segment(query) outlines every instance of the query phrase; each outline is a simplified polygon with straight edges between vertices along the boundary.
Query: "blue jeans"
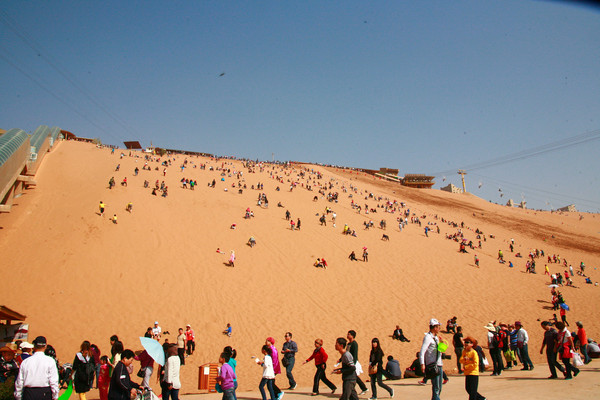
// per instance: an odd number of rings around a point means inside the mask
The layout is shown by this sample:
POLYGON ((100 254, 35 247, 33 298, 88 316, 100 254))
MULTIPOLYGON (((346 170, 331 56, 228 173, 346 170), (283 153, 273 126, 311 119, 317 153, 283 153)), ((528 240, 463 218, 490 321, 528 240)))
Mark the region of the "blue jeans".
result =
POLYGON ((431 379, 432 383, 432 400, 440 400, 440 395, 442 390, 443 380, 443 373, 440 373, 439 375, 434 378, 431 379))
POLYGON ((590 362, 591 360, 587 350, 588 346, 587 344, 583 344, 580 346, 580 350, 584 357, 584 363, 586 364, 590 362))
POLYGON ((287 358, 288 362, 288 364, 286 367, 286 375, 288 379, 290 387, 292 387, 296 386, 296 382, 293 376, 292 371, 294 367, 295 361, 295 357, 289 357, 291 358, 287 358))
POLYGON ((520 349, 521 353, 522 362, 524 366, 524 369, 533 369, 533 365, 528 352, 528 344, 523 344, 523 347, 520 349))
POLYGON ((238 385, 237 380, 234 381, 233 394, 233 400, 237 400, 236 389, 237 391, 238 385))
POLYGON ((275 400, 275 396, 273 388, 273 385, 274 379, 270 379, 262 378, 260 384, 259 383, 259 388, 262 398, 262 400, 267 400, 266 394, 264 388, 265 384, 266 384, 270 394, 271 398, 271 400, 275 400))
POLYGON ((229 388, 231 389, 227 389, 223 390, 222 400, 234 400, 235 396, 235 389, 233 388, 229 388))

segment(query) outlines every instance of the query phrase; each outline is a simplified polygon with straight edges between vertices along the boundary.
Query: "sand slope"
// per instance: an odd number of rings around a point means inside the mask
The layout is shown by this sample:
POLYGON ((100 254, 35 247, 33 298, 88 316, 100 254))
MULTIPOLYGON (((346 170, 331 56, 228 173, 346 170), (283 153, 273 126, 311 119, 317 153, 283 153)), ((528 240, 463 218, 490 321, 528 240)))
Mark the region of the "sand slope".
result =
MULTIPOLYGON (((359 358, 366 361, 371 337, 380 337, 383 350, 399 359, 403 369, 412 361, 431 316, 444 321, 456 315, 465 332, 483 340, 487 321, 522 321, 531 336, 533 362, 542 361, 537 351, 542 333, 538 320, 552 317, 547 277, 543 276, 544 259, 538 261, 538 275, 524 274, 526 258, 511 258, 507 242, 514 237, 517 250, 526 256, 535 247, 567 258, 576 270, 581 260, 594 281, 599 281, 600 243, 600 216, 588 214, 553 214, 497 206, 470 195, 457 195, 431 190, 412 190, 347 171, 311 166, 325 174, 321 184, 331 183, 340 195, 338 204, 312 198, 318 193, 301 187, 289 192, 290 181, 307 182, 297 176, 300 167, 283 171, 270 165, 262 172, 248 173, 239 162, 187 157, 190 161, 242 171, 247 188, 242 195, 230 187, 237 179, 228 176, 220 183, 221 172, 189 168, 180 173, 179 166, 186 157, 178 155, 163 179, 162 168, 133 176, 134 167, 142 167, 144 159, 113 154, 85 143, 63 142, 46 157, 36 177, 39 185, 18 198, 11 214, 0 214, 0 251, 4 273, 15 284, 5 285, 2 303, 27 315, 32 337, 43 333, 57 349, 61 362, 71 361, 84 338, 96 343, 105 354, 109 353, 108 336, 118 334, 129 348, 140 349, 138 338, 157 319, 173 340, 178 328, 190 323, 196 331, 197 351, 183 370, 183 392, 195 392, 199 364, 216 361, 223 346, 229 344, 237 348, 240 389, 254 389, 261 371, 251 363, 267 336, 277 337, 279 349, 285 332, 292 331, 300 349, 299 360, 310 356, 316 336, 325 339, 325 349, 334 357, 333 340, 353 328, 358 332, 359 358), (358 204, 376 207, 375 199, 365 200, 362 191, 405 202, 414 213, 440 225, 441 234, 424 235, 422 227, 412 224, 400 233, 395 222, 397 214, 358 214, 341 188, 351 183, 361 189, 352 197, 358 204), (434 219, 434 215, 466 225, 466 237, 474 240, 476 227, 490 236, 478 252, 482 268, 475 269, 472 252, 460 255, 457 244, 444 236, 457 230, 434 219), (153 196, 142 186, 144 181, 166 180, 170 194, 167 198, 153 196), (337 212, 337 227, 319 225, 318 216, 328 205, 337 212), (248 189, 261 181, 270 203, 268 210, 255 205, 259 191, 248 189), (369 263, 351 262, 346 258, 353 249, 360 258, 363 245, 369 247, 369 263), (286 209, 303 222, 301 231, 291 231, 284 215, 286 209), (411 343, 392 341, 390 336, 395 324, 400 324, 411 343), (495 261, 499 248, 516 264, 513 270, 495 261), (390 242, 382 241, 378 220, 387 219, 390 242), (181 189, 181 177, 198 180, 196 191, 181 189), (326 270, 312 267, 315 257, 325 257, 330 267, 326 270), (344 222, 356 229, 359 237, 341 235, 344 222), (224 266, 232 248, 237 254, 236 268, 224 266), (229 321, 235 330, 231 339, 220 334, 229 321), (100 200, 108 204, 104 219, 97 214, 100 200), (363 231, 363 220, 373 219, 377 227, 363 231), (254 219, 242 219, 247 206, 254 210, 254 219), (259 244, 252 249, 245 244, 251 234, 259 244), (109 191, 106 184, 114 176, 118 186, 109 191), (116 226, 107 219, 115 213, 120 217, 116 226), (283 176, 283 184, 270 177, 269 172, 283 176), (124 210, 130 200, 135 205, 131 215, 124 210), (213 178, 218 181, 215 190, 206 186, 213 178), (126 175, 128 188, 118 184, 126 175)), ((570 308, 569 321, 584 320, 589 337, 600 338, 600 320, 595 316, 600 290, 575 276, 575 288, 562 288, 570 308)), ((308 365, 294 370, 301 385, 310 385, 314 368, 308 365)), ((552 263, 551 272, 565 270, 552 263)), ((288 387, 282 378, 279 386, 288 387)))

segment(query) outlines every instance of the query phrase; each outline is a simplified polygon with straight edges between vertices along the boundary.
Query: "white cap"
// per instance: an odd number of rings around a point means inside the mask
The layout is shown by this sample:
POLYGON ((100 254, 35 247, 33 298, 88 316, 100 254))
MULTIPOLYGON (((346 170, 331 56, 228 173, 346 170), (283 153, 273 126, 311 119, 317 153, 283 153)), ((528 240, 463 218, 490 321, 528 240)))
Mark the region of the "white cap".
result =
POLYGON ((160 323, 157 321, 156 320, 154 324, 157 325, 160 323))
POLYGON ((437 319, 433 318, 432 318, 429 323, 430 326, 435 326, 440 325, 439 321, 437 319))
POLYGON ((20 348, 23 349, 33 349, 33 344, 31 344, 25 341, 20 344, 20 348))

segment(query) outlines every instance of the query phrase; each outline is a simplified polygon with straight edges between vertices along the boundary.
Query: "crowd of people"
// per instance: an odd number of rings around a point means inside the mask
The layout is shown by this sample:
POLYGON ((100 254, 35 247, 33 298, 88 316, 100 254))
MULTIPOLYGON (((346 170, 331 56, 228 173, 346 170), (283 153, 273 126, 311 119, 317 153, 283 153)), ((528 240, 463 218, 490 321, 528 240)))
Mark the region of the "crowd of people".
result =
MULTIPOLYGON (((41 335, 31 343, 19 342, 20 354, 8 347, 0 348, 0 382, 14 380, 15 400, 57 399, 59 391, 71 381, 75 392, 83 400, 92 388, 98 388, 101 400, 126 400, 150 388, 150 380, 157 364, 162 400, 177 400, 181 389, 180 368, 185 365, 185 358, 195 352, 195 335, 190 325, 179 329, 176 342, 171 344, 156 320, 154 327, 149 327, 144 336, 162 343, 163 365, 157 362, 157 354, 148 350, 134 352, 126 348, 115 334, 110 339, 110 353, 103 355, 95 344, 83 341, 72 363, 60 364, 54 349, 41 335), (139 362, 139 371, 134 375, 134 361, 139 362), (135 376, 142 378, 137 384, 135 376)), ((386 356, 378 338, 372 338, 366 370, 370 383, 369 389, 360 377, 364 370, 358 358, 357 331, 351 330, 333 343, 337 355, 332 373, 342 375, 342 400, 355 399, 371 390, 370 400, 378 399, 378 388, 383 389, 393 399, 395 390, 384 382, 403 378, 399 362, 390 355, 386 356)), ((541 321, 544 333, 540 354, 545 351, 550 373, 549 379, 558 379, 557 370, 568 380, 578 375, 580 366, 591 362, 591 357, 600 356, 597 344, 589 339, 581 321, 577 322, 577 332, 570 332, 562 321, 541 321), (584 361, 578 362, 579 351, 584 361)), ((524 370, 534 370, 529 354, 529 336, 520 321, 508 324, 492 321, 483 327, 487 332, 487 340, 483 343, 488 350, 491 361, 492 376, 500 376, 503 371, 521 363, 524 370)), ((294 390, 297 386, 294 369, 299 350, 291 332, 286 332, 280 355, 274 337, 268 337, 261 348, 262 358, 255 357, 255 363, 263 368, 258 387, 263 400, 281 400, 285 392, 276 385, 276 377, 285 369, 288 386, 286 390, 294 390)), ((431 380, 433 400, 440 399, 443 385, 449 381, 442 360, 452 357, 447 355, 449 344, 441 337, 441 323, 432 317, 415 360, 404 372, 404 378, 422 378, 418 383, 425 384, 431 380)), ((458 372, 465 375, 465 388, 471 400, 485 399, 479 392, 479 375, 485 372, 489 363, 483 348, 473 334, 465 337, 454 316, 446 325, 447 333, 453 333, 452 339, 458 372)), ((237 400, 237 351, 227 345, 219 356, 220 372, 217 381, 217 390, 223 392, 223 400, 237 400)), ((301 365, 314 362, 315 370, 311 395, 316 396, 321 393, 321 382, 334 394, 339 388, 327 377, 328 356, 323 339, 315 338, 314 349, 301 365)), ((397 325, 391 338, 409 342, 397 325)), ((231 336, 231 324, 227 325, 226 333, 231 336)))

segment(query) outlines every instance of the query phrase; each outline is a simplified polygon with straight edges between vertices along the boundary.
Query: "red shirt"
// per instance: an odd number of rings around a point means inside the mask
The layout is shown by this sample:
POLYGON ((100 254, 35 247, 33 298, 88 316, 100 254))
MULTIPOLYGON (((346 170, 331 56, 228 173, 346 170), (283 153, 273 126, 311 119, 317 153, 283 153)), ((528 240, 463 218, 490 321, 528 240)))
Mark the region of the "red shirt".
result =
POLYGON ((587 335, 584 328, 578 328, 577 335, 579 339, 581 345, 587 345, 588 343, 587 339, 587 335))
POLYGON ((194 333, 192 329, 190 329, 185 331, 186 339, 188 341, 194 341, 195 338, 194 333))
POLYGON ((313 359, 315 360, 315 365, 318 365, 317 366, 321 364, 326 363, 328 356, 323 347, 320 347, 317 351, 317 348, 310 357, 306 360, 307 362, 313 359))

